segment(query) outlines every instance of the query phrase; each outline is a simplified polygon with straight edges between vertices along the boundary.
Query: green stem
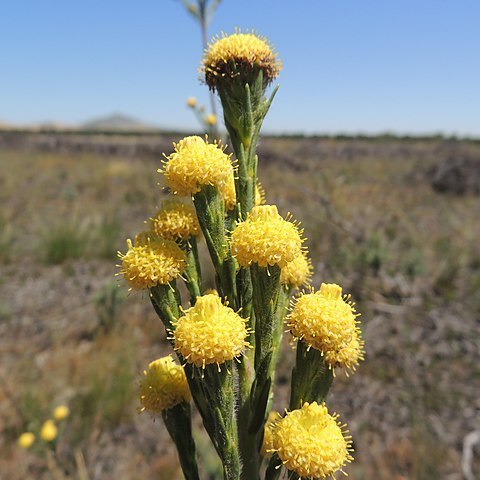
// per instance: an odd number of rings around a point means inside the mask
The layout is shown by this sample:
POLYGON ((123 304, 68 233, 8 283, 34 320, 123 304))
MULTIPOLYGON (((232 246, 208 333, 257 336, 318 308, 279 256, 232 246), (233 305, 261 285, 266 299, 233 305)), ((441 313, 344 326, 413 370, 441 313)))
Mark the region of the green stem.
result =
POLYGON ((213 425, 209 425, 207 432, 209 433, 222 461, 224 472, 224 480, 240 480, 240 464, 238 442, 237 424, 235 414, 235 407, 233 367, 232 360, 221 365, 220 369, 215 365, 208 365, 205 367, 203 380, 213 418, 213 425))
POLYGON ((199 480, 199 476, 195 451, 196 453, 195 445, 192 434, 192 425, 190 403, 183 402, 171 408, 162 412, 163 419, 169 433, 176 446, 179 458, 180 464, 186 480, 199 480))
POLYGON ((296 364, 292 371, 291 384, 291 392, 289 410, 299 409, 305 401, 310 403, 315 401, 320 403, 325 400, 333 381, 333 371, 326 364, 320 351, 313 348, 308 348, 302 341, 298 341, 297 345, 296 360, 296 364))
POLYGON ((173 329, 173 322, 179 318, 181 301, 180 294, 176 286, 176 281, 172 281, 170 284, 164 285, 158 285, 150 289, 150 299, 157 314, 162 321, 167 331, 167 332, 173 329))
POLYGON ((224 201, 216 187, 207 185, 199 192, 194 195, 194 203, 200 225, 206 241, 207 245, 217 276, 217 288, 221 297, 226 297, 231 307, 235 309, 237 304, 235 278, 235 262, 230 253, 228 243, 225 234, 225 214, 224 201))
POLYGON ((191 301, 191 305, 194 305, 198 296, 201 296, 202 287, 201 280, 201 272, 198 254, 197 243, 196 237, 192 236, 189 240, 187 247, 187 260, 184 275, 187 288, 190 294, 191 301))
POLYGON ((291 288, 285 287, 283 284, 280 289, 279 296, 277 311, 278 313, 278 318, 275 326, 274 335, 273 333, 274 345, 273 364, 276 365, 281 351, 281 346, 285 327, 284 320, 286 315, 289 302, 291 295, 291 288))
POLYGON ((278 330, 279 314, 278 310, 280 290, 280 268, 275 265, 267 269, 254 264, 250 268, 253 287, 253 306, 256 320, 255 331, 255 379, 252 386, 251 397, 252 416, 249 428, 250 432, 258 432, 263 428, 267 405, 273 380, 273 374, 275 366, 273 362, 275 347, 275 334, 278 330))
POLYGON ((257 480, 259 477, 260 455, 260 444, 258 436, 258 432, 250 432, 248 428, 251 420, 252 413, 250 401, 250 394, 254 376, 253 359, 253 355, 248 355, 248 351, 237 366, 239 377, 237 398, 238 404, 237 419, 238 417, 238 426, 239 448, 241 453, 242 467, 241 480, 257 480))

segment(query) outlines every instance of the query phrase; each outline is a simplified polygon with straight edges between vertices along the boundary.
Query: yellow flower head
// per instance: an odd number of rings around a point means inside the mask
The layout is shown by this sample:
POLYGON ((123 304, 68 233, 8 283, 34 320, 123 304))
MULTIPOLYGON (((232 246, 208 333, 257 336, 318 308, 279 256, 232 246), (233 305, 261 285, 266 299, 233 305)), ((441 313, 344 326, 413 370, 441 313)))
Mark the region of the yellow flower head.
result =
POLYGON ((270 265, 278 265, 282 268, 301 254, 301 247, 302 243, 301 232, 294 223, 285 220, 278 213, 276 206, 264 205, 254 207, 245 221, 238 224, 232 234, 232 252, 241 266, 246 267, 255 262, 262 267, 270 265))
POLYGON ((312 263, 308 255, 308 251, 304 250, 292 261, 287 264, 281 271, 281 279, 282 283, 296 289, 308 283, 313 273, 312 263))
POLYGON ((66 418, 70 415, 70 410, 67 406, 63 405, 59 405, 61 406, 56 407, 53 412, 53 416, 55 420, 60 421, 66 418))
POLYGON ((35 440, 35 436, 33 433, 29 432, 25 432, 20 435, 20 436, 17 441, 18 445, 22 448, 27 449, 33 444, 35 440))
POLYGON ((277 422, 273 437, 273 451, 276 451, 283 464, 288 470, 293 471, 301 478, 308 478, 323 479, 332 475, 347 463, 352 461, 350 436, 346 435, 347 431, 342 431, 342 426, 338 421, 338 416, 329 414, 326 405, 314 403, 304 403, 301 409, 291 411, 283 418, 277 422))
POLYGON ((45 421, 42 427, 40 432, 40 436, 44 441, 49 442, 54 441, 58 434, 58 430, 53 420, 49 419, 49 420, 45 421))
POLYGON ((258 36, 254 33, 242 33, 238 32, 230 35, 223 34, 220 38, 215 38, 208 48, 204 56, 201 72, 205 74, 205 80, 211 89, 215 89, 218 84, 224 79, 228 80, 237 77, 247 80, 258 71, 263 71, 264 83, 268 84, 277 77, 281 69, 281 63, 267 39, 258 36))
POLYGON ((184 316, 178 319, 174 324, 173 338, 175 343, 175 348, 188 362, 200 367, 215 363, 219 365, 241 355, 245 347, 250 346, 246 340, 248 332, 246 325, 246 320, 222 303, 220 297, 214 294, 208 294, 197 298, 195 305, 184 312, 184 316))
POLYGON ((324 353, 331 351, 338 351, 345 347, 355 336, 357 329, 356 313, 352 303, 342 297, 342 288, 335 284, 322 284, 319 291, 301 295, 295 302, 293 308, 288 316, 288 324, 294 337, 301 340, 308 345, 324 353))
POLYGON ((163 203, 161 207, 154 218, 151 218, 151 230, 159 237, 169 240, 187 240, 192 236, 197 236, 200 232, 200 228, 196 214, 193 206, 182 203, 176 200, 171 200, 163 203))
POLYGON ((262 447, 262 455, 267 458, 272 456, 273 446, 273 442, 275 427, 278 422, 282 418, 280 414, 275 411, 270 411, 269 415, 265 424, 264 431, 264 435, 262 447))
POLYGON ((189 97, 186 102, 187 106, 191 108, 195 108, 197 104, 197 101, 195 97, 189 97))
POLYGON ((174 193, 181 195, 192 195, 198 192, 206 185, 212 185, 217 187, 221 192, 233 174, 233 167, 230 159, 230 155, 225 154, 220 144, 216 142, 212 144, 198 136, 191 136, 185 138, 176 144, 174 144, 174 152, 168 156, 164 166, 163 172, 165 176, 167 184, 174 193))
POLYGON ((144 377, 140 383, 139 393, 142 406, 142 412, 146 410, 152 413, 158 413, 162 411, 173 407, 182 402, 188 402, 191 397, 186 377, 182 366, 176 365, 171 356, 171 355, 158 359, 150 363, 147 370, 144 371, 144 377))
POLYGON ((210 114, 205 117, 205 122, 209 125, 211 126, 216 125, 217 121, 217 119, 216 115, 212 114, 210 114))
POLYGON ((348 377, 348 370, 355 371, 359 361, 364 360, 364 342, 361 337, 361 331, 357 328, 350 342, 347 343, 342 349, 327 351, 324 356, 325 361, 332 369, 336 367, 345 368, 348 377))
POLYGON ((153 287, 159 284, 167 284, 181 275, 185 267, 186 261, 186 255, 174 241, 159 239, 150 239, 147 244, 141 244, 137 246, 133 246, 131 240, 127 240, 128 250, 126 254, 119 253, 122 262, 120 274, 122 274, 132 289, 140 290, 153 287))

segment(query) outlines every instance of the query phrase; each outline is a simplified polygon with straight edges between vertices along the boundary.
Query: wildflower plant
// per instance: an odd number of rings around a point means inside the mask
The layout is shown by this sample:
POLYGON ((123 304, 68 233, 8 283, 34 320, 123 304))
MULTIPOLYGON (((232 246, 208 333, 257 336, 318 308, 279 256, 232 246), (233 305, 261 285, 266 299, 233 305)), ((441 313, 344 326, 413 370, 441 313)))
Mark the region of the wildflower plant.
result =
POLYGON ((147 291, 153 306, 164 326, 177 362, 170 356, 152 362, 145 371, 139 387, 141 407, 152 415, 161 415, 176 446, 185 478, 191 480, 199 479, 191 421, 191 402, 195 406, 222 463, 224 480, 276 480, 286 468, 289 478, 323 479, 332 476, 352 460, 352 442, 345 425, 340 423, 337 415, 329 413, 325 402, 337 370, 342 368, 351 373, 363 357, 364 347, 355 306, 336 284, 322 284, 318 291, 309 286, 313 271, 301 225, 289 216, 282 216, 275 205, 265 205, 265 193, 258 181, 256 148, 261 127, 277 90, 266 98, 267 89, 280 73, 281 64, 269 42, 252 31, 215 38, 205 52, 201 69, 206 83, 220 98, 232 152, 219 142, 197 136, 187 137, 174 144, 172 152, 167 152, 160 170, 172 196, 151 218, 148 229, 127 242, 127 252, 120 253, 122 274, 131 289, 147 291), (283 334, 287 327, 296 350, 296 362, 292 370, 290 402, 282 413, 271 412, 275 372, 283 334), (197 243, 204 240, 215 274, 215 289, 203 282, 197 243), (177 282, 186 283, 189 298, 183 298, 177 282))

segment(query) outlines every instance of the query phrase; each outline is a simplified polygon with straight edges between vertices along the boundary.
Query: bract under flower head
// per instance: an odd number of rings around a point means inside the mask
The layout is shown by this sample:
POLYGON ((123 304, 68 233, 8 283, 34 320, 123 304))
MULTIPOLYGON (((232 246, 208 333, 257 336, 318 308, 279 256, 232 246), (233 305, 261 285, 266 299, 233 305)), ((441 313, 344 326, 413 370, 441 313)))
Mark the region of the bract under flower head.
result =
POLYGON ((296 225, 282 218, 278 213, 276 206, 262 205, 253 208, 245 221, 238 224, 232 234, 232 253, 237 259, 241 266, 246 267, 253 263, 257 263, 261 268, 270 265, 278 265, 282 268, 301 254, 301 247, 302 243, 301 234, 296 225))
POLYGON ((188 362, 200 367, 215 363, 219 365, 241 355, 244 349, 250 345, 246 340, 248 332, 246 320, 227 306, 222 304, 220 297, 214 294, 208 294, 198 298, 194 306, 185 311, 183 316, 174 323, 175 329, 173 333, 175 348, 188 362))
POLYGON ((288 470, 293 471, 301 478, 322 479, 332 475, 353 459, 349 452, 351 451, 351 437, 344 435, 348 432, 343 431, 336 415, 330 415, 325 405, 314 403, 304 403, 301 409, 291 411, 282 419, 277 422, 273 434, 273 449, 278 455, 283 464, 288 470))
POLYGON ((144 371, 144 378, 140 381, 139 394, 140 402, 142 405, 142 411, 146 410, 152 413, 158 413, 164 410, 169 409, 182 402, 188 402, 191 397, 186 377, 182 366, 176 365, 170 354, 167 356, 156 360, 150 363, 147 370, 144 371))
POLYGON ((132 289, 140 290, 153 287, 160 284, 167 284, 181 275, 185 267, 186 261, 186 255, 174 241, 155 238, 147 240, 147 244, 141 244, 137 246, 133 246, 131 241, 127 239, 128 250, 126 254, 118 253, 122 261, 120 274, 122 274, 132 289))
POLYGON ((161 207, 153 218, 151 218, 151 230, 159 237, 169 240, 187 240, 192 236, 197 236, 200 232, 200 228, 194 207, 175 200, 171 200, 163 203, 161 207))
POLYGON ((352 370, 355 371, 359 361, 364 360, 364 342, 361 337, 361 331, 357 328, 350 342, 349 342, 342 348, 325 352, 324 358, 326 363, 333 369, 334 367, 346 368, 348 377, 348 370, 352 370))
POLYGON ((322 284, 319 291, 301 295, 295 302, 293 307, 287 318, 289 326, 294 337, 301 340, 308 345, 324 353, 342 349, 353 339, 357 328, 356 314, 353 305, 347 300, 342 297, 342 288, 335 284, 322 284))
POLYGON ((237 77, 243 77, 247 82, 257 71, 262 71, 265 85, 269 83, 277 77, 281 69, 281 63, 278 59, 276 53, 266 39, 253 33, 242 33, 238 32, 230 35, 224 35, 215 39, 210 44, 204 56, 201 70, 205 75, 205 80, 211 89, 215 89, 218 84, 224 79, 228 80, 237 77))
POLYGON ((49 420, 45 421, 41 428, 40 432, 40 436, 44 441, 49 442, 54 441, 58 434, 58 429, 53 420, 49 419, 49 420))
POLYGON ((197 136, 191 136, 183 139, 174 146, 174 152, 166 158, 165 166, 163 172, 165 176, 167 184, 172 191, 179 195, 192 195, 200 191, 204 186, 211 185, 215 186, 221 191, 229 181, 231 176, 233 176, 233 167, 230 159, 230 155, 224 154, 224 149, 216 142, 211 144, 197 136))
POLYGON ((313 273, 312 263, 308 255, 308 251, 304 250, 292 261, 287 264, 281 271, 281 282, 284 284, 293 288, 298 288, 308 283, 313 273))

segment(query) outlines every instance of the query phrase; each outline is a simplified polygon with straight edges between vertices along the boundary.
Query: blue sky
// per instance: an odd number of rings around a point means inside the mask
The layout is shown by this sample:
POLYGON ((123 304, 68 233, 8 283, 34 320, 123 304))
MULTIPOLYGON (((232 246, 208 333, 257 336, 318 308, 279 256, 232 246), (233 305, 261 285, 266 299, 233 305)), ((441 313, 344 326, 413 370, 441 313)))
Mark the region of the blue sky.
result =
MULTIPOLYGON (((280 88, 264 130, 279 132, 381 132, 416 133, 439 132, 480 136, 480 2, 476 0, 307 0, 297 2, 276 0, 223 0, 210 27, 210 35, 223 31, 230 32, 236 27, 253 28, 270 38, 285 66, 279 79, 280 88)), ((18 123, 48 121, 75 123, 114 112, 122 112, 167 128, 191 128, 197 125, 184 103, 190 94, 207 103, 207 89, 198 80, 197 70, 201 54, 200 34, 196 25, 177 0, 5 0, 0 2, 0 120, 18 123)))

